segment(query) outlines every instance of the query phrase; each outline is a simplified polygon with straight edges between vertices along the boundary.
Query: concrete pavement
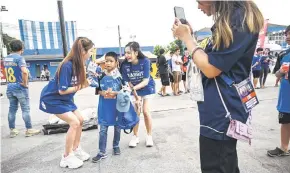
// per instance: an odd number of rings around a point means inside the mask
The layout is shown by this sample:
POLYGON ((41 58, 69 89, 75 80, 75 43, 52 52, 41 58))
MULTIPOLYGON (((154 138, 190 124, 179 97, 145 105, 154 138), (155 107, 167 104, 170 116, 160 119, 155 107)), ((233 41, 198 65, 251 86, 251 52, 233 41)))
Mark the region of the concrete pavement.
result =
MULTIPOLYGON (((155 147, 151 148, 145 148, 145 127, 142 119, 141 121, 140 134, 140 143, 137 148, 133 149, 127 148, 131 135, 122 134, 120 145, 122 154, 119 156, 112 156, 112 142, 113 132, 111 128, 109 132, 107 148, 109 157, 101 162, 96 164, 87 161, 81 169, 73 170, 63 169, 59 167, 60 157, 63 151, 65 134, 60 134, 47 136, 41 135, 29 138, 24 138, 24 123, 21 117, 21 112, 18 110, 16 125, 21 131, 20 135, 12 139, 8 137, 9 132, 7 119, 8 107, 9 105, 6 97, 1 99, 1 167, 2 173, 36 173, 40 172, 45 173, 74 172, 125 173, 159 173, 163 172, 176 173, 200 173, 199 154, 199 144, 198 140, 199 130, 199 121, 198 114, 195 103, 190 100, 186 94, 178 97, 164 97, 156 96, 152 101, 153 133, 155 147)), ((253 111, 254 139, 251 146, 245 143, 239 142, 238 146, 239 164, 241 173, 290 173, 290 157, 278 158, 269 158, 266 154, 266 150, 274 148, 279 145, 280 141, 279 125, 277 121, 277 114, 276 107, 278 92, 278 88, 273 87, 275 78, 270 74, 268 81, 268 88, 262 90, 258 90, 258 96, 261 102, 253 111)), ((47 82, 34 82, 30 84, 31 109, 31 113, 33 124, 36 128, 41 128, 41 124, 45 124, 49 115, 42 112, 38 109, 39 95, 42 88, 47 82)), ((75 100, 80 109, 97 106, 97 96, 94 95, 94 89, 89 88, 77 93, 75 100)), ((82 141, 82 147, 93 156, 98 153, 98 130, 83 132, 82 141)), ((158 80, 157 88, 161 87, 158 80)), ((5 85, 0 91, 5 91, 5 85)))

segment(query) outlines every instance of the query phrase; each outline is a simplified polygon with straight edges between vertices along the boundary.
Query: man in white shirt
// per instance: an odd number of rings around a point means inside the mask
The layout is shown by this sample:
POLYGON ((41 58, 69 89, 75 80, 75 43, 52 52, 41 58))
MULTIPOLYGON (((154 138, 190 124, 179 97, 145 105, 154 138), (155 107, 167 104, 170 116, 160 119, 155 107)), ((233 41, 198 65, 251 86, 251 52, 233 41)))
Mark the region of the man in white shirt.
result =
POLYGON ((173 92, 175 96, 176 96, 180 95, 179 84, 181 80, 181 65, 183 64, 180 54, 180 50, 178 47, 175 51, 173 56, 172 57, 172 67, 174 83, 173 88, 173 92))

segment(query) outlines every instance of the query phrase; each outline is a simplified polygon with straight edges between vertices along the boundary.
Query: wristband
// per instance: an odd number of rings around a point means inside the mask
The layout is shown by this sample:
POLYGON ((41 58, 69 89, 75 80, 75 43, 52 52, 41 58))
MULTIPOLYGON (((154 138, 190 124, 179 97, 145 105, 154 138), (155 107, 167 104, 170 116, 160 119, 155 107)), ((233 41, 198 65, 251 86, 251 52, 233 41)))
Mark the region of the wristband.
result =
POLYGON ((136 88, 135 90, 133 85, 131 88, 132 92, 135 91, 136 91, 136 88))
POLYGON ((197 47, 193 50, 191 56, 192 54, 192 59, 194 59, 194 55, 196 52, 196 51, 200 49, 201 50, 203 50, 203 48, 199 46, 195 46, 197 47))

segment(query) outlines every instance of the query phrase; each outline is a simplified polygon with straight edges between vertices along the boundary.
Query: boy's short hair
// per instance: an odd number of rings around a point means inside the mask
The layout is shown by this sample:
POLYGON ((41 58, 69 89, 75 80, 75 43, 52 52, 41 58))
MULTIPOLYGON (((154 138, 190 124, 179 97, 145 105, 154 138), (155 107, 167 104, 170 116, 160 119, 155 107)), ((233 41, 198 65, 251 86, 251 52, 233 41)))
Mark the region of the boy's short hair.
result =
POLYGON ((111 56, 112 57, 117 61, 118 61, 118 57, 117 53, 113 52, 110 52, 106 53, 105 57, 111 56))
POLYGON ((285 31, 285 35, 288 34, 286 33, 290 31, 290 25, 288 26, 287 27, 285 31))
POLYGON ((10 47, 12 52, 18 52, 22 50, 23 50, 24 47, 22 41, 20 40, 14 39, 16 40, 12 40, 9 44, 10 47))
POLYGON ((263 50, 263 48, 257 48, 256 52, 264 51, 263 50))
POLYGON ((160 49, 159 54, 160 52, 160 55, 164 54, 165 50, 164 49, 160 49))

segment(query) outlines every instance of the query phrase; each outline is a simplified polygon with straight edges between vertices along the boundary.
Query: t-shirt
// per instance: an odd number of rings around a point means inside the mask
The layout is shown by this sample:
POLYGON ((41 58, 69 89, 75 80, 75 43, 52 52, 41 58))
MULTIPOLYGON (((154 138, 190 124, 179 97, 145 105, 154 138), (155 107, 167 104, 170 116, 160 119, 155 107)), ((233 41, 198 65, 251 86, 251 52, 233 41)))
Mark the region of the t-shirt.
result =
MULTIPOLYGON (((254 34, 250 33, 245 24, 245 30, 243 30, 243 13, 241 8, 237 8, 231 16, 231 25, 233 36, 233 41, 228 48, 222 46, 217 50, 213 49, 213 45, 210 39, 204 51, 208 54, 209 63, 217 68, 238 84, 249 77, 251 68, 252 60, 258 39, 258 33, 254 34)), ((230 120, 226 116, 226 111, 223 105, 216 86, 214 79, 208 79, 202 72, 202 82, 204 90, 204 102, 199 102, 198 106, 200 118, 200 135, 213 139, 220 140, 229 140, 233 139, 226 135, 230 120)), ((237 120, 245 124, 249 115, 245 110, 242 104, 239 96, 235 88, 230 86, 220 77, 216 77, 216 79, 225 103, 233 119, 237 120)), ((213 26, 211 30, 215 31, 215 26, 213 26)))
POLYGON ((254 57, 253 55, 252 66, 258 62, 258 65, 257 65, 251 69, 254 71, 260 71, 261 69, 261 57, 257 55, 255 55, 254 57))
POLYGON ((123 80, 127 82, 130 82, 135 86, 142 82, 144 78, 145 79, 149 79, 149 81, 148 85, 141 89, 137 90, 137 94, 140 96, 144 96, 152 94, 156 93, 155 92, 155 83, 151 75, 150 74, 150 60, 147 58, 142 58, 144 59, 139 59, 137 64, 133 64, 129 62, 125 61, 122 63, 121 68, 121 72, 123 80))
MULTIPOLYGON (((280 112, 286 113, 290 113, 290 83, 288 79, 287 80, 285 75, 281 80, 279 95, 278 100, 277 110, 280 112)), ((289 54, 284 55, 284 56, 281 61, 281 65, 286 64, 290 65, 290 52, 287 53, 289 54)), ((290 76, 287 77, 290 78, 290 76)))
POLYGON ((168 69, 169 73, 172 73, 172 59, 171 58, 167 60, 168 65, 168 69))
POLYGON ((266 68, 270 67, 269 66, 270 60, 269 56, 262 56, 261 59, 261 67, 266 68), (269 58, 269 60, 266 59, 269 58))
POLYGON ((22 74, 21 67, 26 67, 26 63, 24 57, 23 57, 18 54, 11 54, 4 58, 4 65, 6 73, 6 77, 8 84, 7 89, 9 90, 20 89, 18 88, 23 86, 19 84, 23 82, 22 78, 22 74))
POLYGON ((186 57, 188 56, 183 56, 182 61, 183 63, 182 67, 182 71, 185 72, 187 71, 187 68, 189 61, 191 58, 190 56, 186 57))
POLYGON ((158 57, 158 69, 160 74, 164 74, 168 73, 168 64, 165 57, 162 55, 158 57))
MULTIPOLYGON (((98 123, 101 125, 108 126, 112 126, 116 125, 116 119, 118 112, 116 108, 116 98, 112 99, 106 99, 102 96, 100 94, 99 98, 98 109, 98 123)), ((111 76, 112 75, 106 75, 104 72, 102 76, 100 76, 99 82, 100 84, 98 89, 99 91, 101 90, 105 91, 109 89, 110 87, 112 90, 113 91, 120 91, 122 88, 122 79, 120 74, 119 73, 115 75, 111 76)))
POLYGON ((50 81, 42 90, 40 100, 44 102, 45 104, 56 105, 70 103, 73 99, 75 93, 68 94, 62 95, 59 94, 59 90, 65 91, 66 90, 70 87, 77 85, 78 81, 77 82, 77 78, 73 73, 73 66, 71 61, 69 61, 65 63, 61 66, 59 79, 56 73, 55 78, 50 81))
POLYGON ((173 73, 175 71, 181 72, 181 65, 176 64, 176 61, 179 62, 183 63, 182 62, 181 56, 179 56, 173 55, 172 58, 172 69, 173 73))

